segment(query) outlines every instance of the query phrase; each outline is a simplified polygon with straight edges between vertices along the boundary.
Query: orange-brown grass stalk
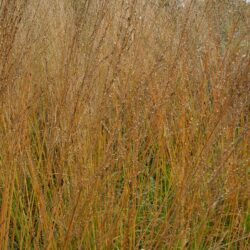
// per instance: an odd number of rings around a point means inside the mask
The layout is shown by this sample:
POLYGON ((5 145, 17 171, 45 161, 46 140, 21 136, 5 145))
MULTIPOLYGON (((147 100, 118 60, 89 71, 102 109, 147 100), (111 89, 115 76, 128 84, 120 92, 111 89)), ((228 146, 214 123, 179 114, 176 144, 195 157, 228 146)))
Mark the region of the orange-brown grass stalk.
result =
POLYGON ((163 0, 0 0, 0 249, 209 249, 250 249, 250 116, 250 35, 250 6, 245 1, 223 0, 193 0, 187 1, 163 0))

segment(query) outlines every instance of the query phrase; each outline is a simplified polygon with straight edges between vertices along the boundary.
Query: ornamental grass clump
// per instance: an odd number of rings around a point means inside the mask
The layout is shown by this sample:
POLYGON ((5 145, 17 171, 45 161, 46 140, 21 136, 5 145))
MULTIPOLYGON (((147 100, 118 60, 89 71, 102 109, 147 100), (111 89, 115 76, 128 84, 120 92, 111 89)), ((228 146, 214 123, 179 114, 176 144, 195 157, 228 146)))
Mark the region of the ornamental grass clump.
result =
POLYGON ((56 1, 0 0, 0 249, 202 249, 249 249, 250 221, 249 191, 250 187, 250 119, 250 77, 249 22, 250 6, 245 1, 223 0, 219 1, 133 0, 66 0, 56 1))

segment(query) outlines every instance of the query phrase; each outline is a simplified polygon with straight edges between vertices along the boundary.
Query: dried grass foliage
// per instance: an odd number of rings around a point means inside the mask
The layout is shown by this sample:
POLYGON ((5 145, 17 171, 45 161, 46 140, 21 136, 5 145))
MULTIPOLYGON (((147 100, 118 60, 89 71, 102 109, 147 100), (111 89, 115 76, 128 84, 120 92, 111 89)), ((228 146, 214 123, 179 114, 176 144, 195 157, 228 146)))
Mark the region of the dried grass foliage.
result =
POLYGON ((0 249, 201 249, 249 249, 249 192, 250 188, 249 169, 250 136, 249 129, 250 94, 249 63, 249 6, 243 1, 206 1, 191 0, 182 5, 173 0, 167 1, 127 0, 58 0, 54 1, 0 0, 0 249))

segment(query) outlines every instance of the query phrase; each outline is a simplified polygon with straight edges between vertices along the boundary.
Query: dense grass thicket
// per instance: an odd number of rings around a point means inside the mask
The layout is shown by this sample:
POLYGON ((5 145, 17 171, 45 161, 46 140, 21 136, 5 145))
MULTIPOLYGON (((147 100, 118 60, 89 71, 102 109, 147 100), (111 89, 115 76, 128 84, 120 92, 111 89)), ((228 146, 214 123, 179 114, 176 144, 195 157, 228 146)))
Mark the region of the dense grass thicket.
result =
POLYGON ((87 0, 0 0, 0 249, 93 249, 98 250, 139 249, 212 249, 250 249, 250 25, 250 5, 242 0, 87 0))

